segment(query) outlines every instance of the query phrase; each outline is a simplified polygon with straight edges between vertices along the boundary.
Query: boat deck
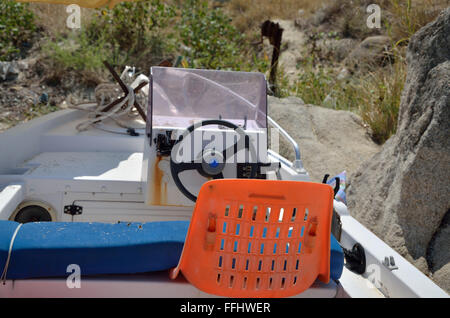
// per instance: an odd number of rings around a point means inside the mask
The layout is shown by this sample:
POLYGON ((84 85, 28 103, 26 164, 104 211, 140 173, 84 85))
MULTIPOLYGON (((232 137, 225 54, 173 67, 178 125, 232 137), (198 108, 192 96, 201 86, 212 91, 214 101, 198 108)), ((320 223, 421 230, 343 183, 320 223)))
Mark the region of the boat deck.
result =
POLYGON ((41 177, 72 180, 92 180, 117 181, 140 182, 142 170, 142 153, 136 152, 43 152, 25 162, 21 168, 29 168, 23 175, 36 178, 41 177))

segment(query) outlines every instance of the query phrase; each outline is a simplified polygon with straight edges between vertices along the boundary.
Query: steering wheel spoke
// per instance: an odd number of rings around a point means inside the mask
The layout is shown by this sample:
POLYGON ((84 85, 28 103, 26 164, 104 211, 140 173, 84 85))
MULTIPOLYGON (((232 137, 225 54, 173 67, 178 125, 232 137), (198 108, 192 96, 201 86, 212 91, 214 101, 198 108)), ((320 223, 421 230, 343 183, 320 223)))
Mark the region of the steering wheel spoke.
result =
POLYGON ((234 143, 233 145, 223 150, 222 154, 225 159, 225 161, 231 159, 231 157, 235 155, 237 152, 238 147, 238 143, 234 143), (227 155, 228 153, 228 157, 227 155))
POLYGON ((191 162, 181 162, 176 164, 176 169, 175 169, 178 174, 184 171, 191 170, 199 170, 197 169, 201 168, 201 163, 191 162))

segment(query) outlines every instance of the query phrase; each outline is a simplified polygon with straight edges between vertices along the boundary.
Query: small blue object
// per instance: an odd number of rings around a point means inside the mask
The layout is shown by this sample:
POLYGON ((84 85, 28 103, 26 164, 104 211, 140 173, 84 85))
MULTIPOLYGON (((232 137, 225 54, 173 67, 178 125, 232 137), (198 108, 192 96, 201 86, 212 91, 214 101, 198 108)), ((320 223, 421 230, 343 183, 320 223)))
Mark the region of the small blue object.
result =
MULTIPOLYGON (((120 223, 116 224, 69 222, 41 222, 24 224, 18 231, 14 242, 6 279, 19 279, 43 277, 68 277, 67 269, 70 264, 80 265, 81 275, 118 274, 128 274, 167 270, 176 267, 180 258, 189 225, 189 221, 166 221, 168 222, 134 223, 120 223)), ((0 272, 2 272, 7 259, 11 239, 19 223, 11 221, 0 221, 0 272)), ((330 269, 331 279, 337 280, 341 275, 344 261, 343 252, 338 242, 331 235, 331 250, 330 269)))
POLYGON ((345 191, 346 187, 346 171, 343 171, 343 172, 332 178, 326 183, 330 185, 334 188, 336 183, 336 178, 339 177, 340 182, 340 186, 339 190, 335 196, 335 200, 342 202, 345 204, 347 204, 346 199, 346 195, 345 191))
POLYGON ((40 97, 39 99, 40 103, 47 104, 49 100, 49 97, 47 93, 43 93, 40 97))
POLYGON ((209 164, 211 168, 216 168, 220 165, 219 164, 216 160, 217 159, 212 159, 214 160, 209 163, 209 164))

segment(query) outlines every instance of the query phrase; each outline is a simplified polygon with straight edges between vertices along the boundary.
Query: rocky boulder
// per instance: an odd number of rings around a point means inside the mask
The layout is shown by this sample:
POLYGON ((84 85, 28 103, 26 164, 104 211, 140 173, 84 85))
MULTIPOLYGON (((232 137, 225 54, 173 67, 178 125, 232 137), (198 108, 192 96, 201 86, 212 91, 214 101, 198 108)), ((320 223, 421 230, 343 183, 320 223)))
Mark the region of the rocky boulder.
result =
POLYGON ((388 63, 393 58, 390 52, 391 42, 390 38, 387 36, 383 36, 372 36, 365 39, 351 51, 349 55, 345 59, 344 64, 349 68, 356 70, 366 70, 371 68, 375 66, 382 66, 388 63))
POLYGON ((3 81, 10 81, 14 80, 18 77, 19 73, 19 69, 16 62, 4 62, 0 61, 0 82, 3 81))
POLYGON ((321 55, 325 57, 334 59, 335 61, 340 62, 346 59, 350 54, 354 52, 354 48, 358 46, 358 40, 350 38, 336 39, 332 38, 330 39, 326 39, 318 41, 317 45, 321 55))
MULTIPOLYGON (((336 175, 345 170, 349 173, 355 172, 364 161, 379 151, 380 147, 371 140, 359 116, 347 111, 340 111, 312 105, 305 105, 300 98, 292 97, 281 99, 269 96, 269 115, 287 131, 296 141, 299 145, 304 166, 309 173, 313 181, 321 182, 325 174, 336 175)), ((294 153, 291 145, 280 134, 279 153, 290 160, 294 160, 294 153)))
POLYGON ((376 234, 424 272, 433 275, 439 285, 450 292, 450 268, 449 264, 450 236, 448 225, 450 206, 450 37, 450 7, 433 22, 423 28, 411 38, 407 53, 408 71, 399 111, 399 120, 397 133, 386 142, 381 151, 364 163, 358 171, 351 177, 347 194, 349 209, 352 214, 376 234))

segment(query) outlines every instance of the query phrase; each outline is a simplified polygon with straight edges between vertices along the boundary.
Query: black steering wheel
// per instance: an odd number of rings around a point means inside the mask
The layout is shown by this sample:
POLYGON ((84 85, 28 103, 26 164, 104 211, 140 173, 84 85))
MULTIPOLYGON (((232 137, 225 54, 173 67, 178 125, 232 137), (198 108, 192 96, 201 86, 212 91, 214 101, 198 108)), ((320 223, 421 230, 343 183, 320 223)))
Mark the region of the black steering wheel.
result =
MULTIPOLYGON (((238 153, 238 145, 241 141, 241 138, 244 138, 245 148, 252 152, 252 155, 257 155, 253 145, 249 141, 249 137, 247 136, 242 128, 230 122, 219 119, 207 120, 196 123, 187 128, 174 145, 171 152, 170 161, 170 165, 172 177, 179 190, 188 198, 195 202, 198 198, 187 190, 180 180, 179 175, 181 172, 189 170, 197 170, 202 176, 214 179, 223 179, 224 177, 222 172, 225 166, 226 161, 238 153), (221 151, 217 151, 214 149, 202 149, 201 160, 190 160, 186 162, 175 160, 179 154, 179 150, 182 140, 194 131, 194 130, 209 125, 220 125, 234 130, 239 136, 239 140, 229 147, 221 151)), ((256 176, 256 167, 252 166, 251 176, 256 176)))

